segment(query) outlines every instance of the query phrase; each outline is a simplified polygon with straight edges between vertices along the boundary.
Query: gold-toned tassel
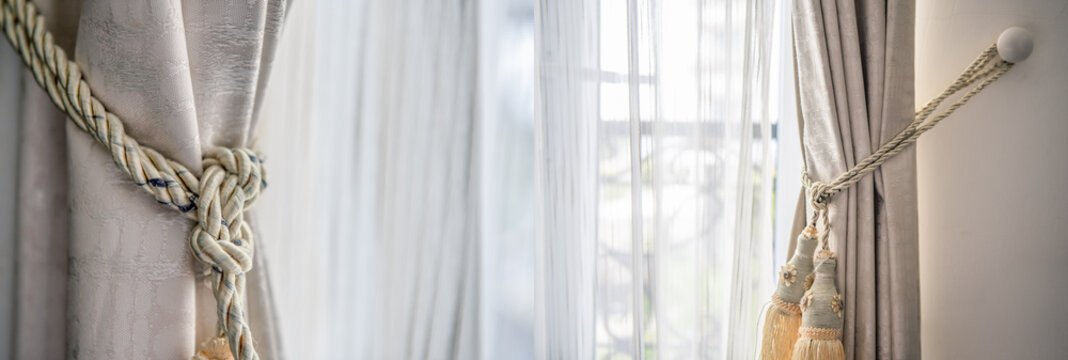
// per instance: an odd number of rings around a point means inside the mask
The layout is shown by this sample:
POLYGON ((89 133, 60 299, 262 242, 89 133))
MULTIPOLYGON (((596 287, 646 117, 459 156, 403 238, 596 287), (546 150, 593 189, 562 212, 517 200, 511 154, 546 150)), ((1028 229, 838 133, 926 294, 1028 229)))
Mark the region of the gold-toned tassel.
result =
POLYGON ((227 339, 223 334, 219 336, 208 340, 200 344, 200 348, 191 360, 234 360, 227 339))
POLYGON ((765 317, 760 358, 765 360, 778 359, 786 359, 790 357, 793 345, 798 336, 798 330, 801 324, 801 313, 798 305, 786 303, 777 298, 773 298, 773 304, 768 307, 765 317))
POLYGON ((813 270, 812 254, 816 247, 816 229, 809 225, 799 237, 795 252, 780 273, 777 289, 772 297, 772 303, 766 311, 761 344, 760 359, 767 360, 780 360, 789 358, 794 345, 798 337, 798 330, 802 322, 801 309, 799 303, 808 286, 808 279, 813 270))
POLYGON ((800 337, 797 342, 793 351, 793 359, 844 360, 845 356, 843 345, 841 341, 841 331, 836 329, 817 329, 801 328, 800 333, 800 337))
POLYGON ((835 285, 836 267, 836 259, 833 252, 826 250, 822 250, 817 253, 815 261, 815 277, 812 287, 804 295, 800 303, 802 311, 802 322, 799 332, 799 336, 793 349, 792 360, 845 360, 844 348, 841 341, 843 309, 841 297, 838 293, 835 285))

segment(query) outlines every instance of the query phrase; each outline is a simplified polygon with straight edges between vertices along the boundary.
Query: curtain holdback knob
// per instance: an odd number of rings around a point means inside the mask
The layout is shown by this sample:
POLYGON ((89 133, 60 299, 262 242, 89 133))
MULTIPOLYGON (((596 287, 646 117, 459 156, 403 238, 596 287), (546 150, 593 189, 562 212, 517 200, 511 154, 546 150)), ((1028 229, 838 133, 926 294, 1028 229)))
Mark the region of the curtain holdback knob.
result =
POLYGON ((1022 27, 1013 26, 1003 31, 1000 35, 997 41, 997 51, 1001 58, 1010 63, 1017 63, 1027 59, 1032 52, 1034 44, 1032 35, 1030 31, 1022 27))

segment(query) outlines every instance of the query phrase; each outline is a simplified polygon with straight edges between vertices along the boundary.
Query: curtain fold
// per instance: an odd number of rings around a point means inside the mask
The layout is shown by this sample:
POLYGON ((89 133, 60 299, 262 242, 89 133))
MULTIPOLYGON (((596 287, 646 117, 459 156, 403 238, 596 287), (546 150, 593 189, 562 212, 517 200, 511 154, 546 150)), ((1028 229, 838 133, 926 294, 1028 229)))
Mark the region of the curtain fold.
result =
MULTIPOLYGON (((55 108, 48 96, 36 83, 18 55, 5 44, 0 52, 4 54, 3 78, 9 79, 0 88, 0 96, 5 102, 0 120, 11 132, 3 131, 11 140, 0 141, 12 148, 4 153, 10 156, 3 164, 5 169, 18 169, 4 174, 13 185, 9 203, 11 226, 1 226, 10 230, 10 238, 0 238, 7 248, 0 251, 11 258, 0 260, 9 265, 10 288, 0 291, 9 295, 7 306, 10 316, 3 323, 5 327, 0 333, 0 356, 21 359, 63 358, 65 353, 67 301, 67 263, 68 233, 66 143, 65 127, 66 115, 55 108)), ((79 2, 65 2, 41 1, 38 6, 56 19, 46 24, 53 33, 57 44, 67 49, 73 49, 79 13, 79 2)))
POLYGON ((362 95, 370 97, 360 102, 360 122, 356 131, 364 141, 378 138, 363 148, 376 156, 356 170, 378 178, 357 194, 356 200, 377 204, 370 216, 376 231, 368 240, 374 241, 379 264, 375 272, 383 286, 371 333, 374 358, 426 358, 431 357, 470 358, 475 356, 477 287, 477 203, 473 200, 478 170, 472 160, 476 126, 474 109, 475 81, 475 2, 463 0, 439 2, 417 7, 414 2, 370 3, 368 9, 374 18, 369 36, 383 36, 379 40, 370 42, 367 54, 380 57, 377 62, 365 64, 362 95))
POLYGON ((480 124, 477 99, 478 1, 370 1, 333 0, 304 4, 294 13, 280 48, 276 75, 263 106, 264 147, 270 165, 289 169, 284 173, 273 172, 258 215, 265 233, 291 235, 294 241, 266 251, 276 288, 287 288, 278 298, 281 327, 295 330, 282 340, 290 357, 321 359, 473 359, 479 357, 480 323, 481 210, 478 194, 481 165, 478 160, 480 124))
MULTIPOLYGON (((17 200, 0 203, 0 232, 0 292, 6 295, 0 296, 0 353, 9 357, 13 356, 15 319, 15 273, 17 255, 15 246, 17 228, 15 215, 18 207, 17 200)), ((9 91, 0 91, 0 108, 10 109, 11 113, 0 114, 0 169, 17 169, 18 159, 18 143, 22 94, 9 91)), ((0 89, 17 88, 21 85, 22 73, 21 69, 22 63, 21 58, 12 51, 0 50, 0 89)), ((0 197, 18 199, 18 171, 1 171, 0 176, 0 197)))
MULTIPOLYGON (((118 172, 108 151, 49 107, 48 100, 29 76, 22 76, 26 95, 21 101, 22 138, 19 147, 19 197, 15 304, 14 359, 73 358, 191 358, 196 344, 215 334, 215 301, 185 243, 192 223, 177 213, 159 206, 118 172)), ((185 1, 128 1, 86 0, 78 4, 37 2, 59 43, 79 64, 95 95, 124 120, 125 130, 142 143, 199 172, 201 151, 216 146, 251 146, 256 104, 266 84, 266 75, 287 8, 286 1, 203 3, 185 1)), ((261 269, 251 271, 248 284, 250 318, 260 356, 277 359, 277 335, 272 320, 271 299, 261 269)), ((275 240, 268 238, 257 246, 261 250, 275 240)))
POLYGON ((536 297, 535 308, 535 349, 537 359, 577 359, 594 357, 595 257, 597 226, 598 159, 597 127, 599 86, 597 82, 599 66, 599 14, 598 1, 583 0, 579 1, 537 1, 535 13, 535 55, 538 59, 534 140, 535 264, 536 297))
POLYGON ((366 189, 376 191, 372 201, 370 193, 361 191, 356 199, 378 204, 372 216, 376 232, 369 240, 374 241, 381 260, 377 272, 384 287, 372 335, 375 358, 425 358, 431 355, 465 359, 474 356, 475 322, 477 318, 472 306, 476 303, 477 240, 475 229, 477 209, 472 197, 476 171, 471 160, 473 135, 477 128, 474 119, 474 2, 448 1, 420 7, 401 2, 380 6, 372 2, 368 10, 382 22, 373 24, 385 38, 371 43, 367 53, 381 56, 379 62, 365 65, 363 94, 369 95, 381 91, 376 104, 370 99, 361 102, 361 118, 366 119, 356 131, 379 137, 372 152, 378 159, 360 165, 359 171, 377 175, 378 179, 366 189))
MULTIPOLYGON (((799 0, 794 3, 793 17, 803 142, 808 170, 815 180, 829 182, 868 155, 910 123, 913 118, 913 54, 915 5, 913 1, 885 1, 881 0, 839 1, 799 0)), ((919 359, 919 294, 915 167, 915 149, 909 148, 891 159, 876 171, 836 197, 831 207, 831 246, 839 253, 838 284, 845 301, 844 342, 847 359, 919 359)))

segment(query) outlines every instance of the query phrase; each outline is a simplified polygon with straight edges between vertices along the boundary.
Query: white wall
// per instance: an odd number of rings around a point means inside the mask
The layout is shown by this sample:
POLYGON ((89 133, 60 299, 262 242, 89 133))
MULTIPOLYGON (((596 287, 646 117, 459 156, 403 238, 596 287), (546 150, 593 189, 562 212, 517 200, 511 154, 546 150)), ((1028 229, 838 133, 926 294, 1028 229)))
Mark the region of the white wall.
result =
POLYGON ((918 107, 937 94, 987 45, 993 43, 1003 29, 1015 25, 1030 29, 1035 37, 1035 53, 920 140, 918 151, 922 325, 923 357, 930 359, 1063 359, 1068 353, 1068 270, 1068 0, 918 0, 917 5, 916 94, 918 107))

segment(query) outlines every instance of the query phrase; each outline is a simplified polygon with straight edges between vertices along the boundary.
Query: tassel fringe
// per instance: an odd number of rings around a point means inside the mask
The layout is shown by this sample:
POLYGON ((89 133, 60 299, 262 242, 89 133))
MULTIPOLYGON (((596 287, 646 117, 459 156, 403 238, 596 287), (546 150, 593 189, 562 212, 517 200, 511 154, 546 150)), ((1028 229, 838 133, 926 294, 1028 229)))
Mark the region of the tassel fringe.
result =
POLYGON ((206 341, 201 344, 200 348, 191 360, 234 360, 227 340, 225 336, 219 336, 206 341))
POLYGON ((763 330, 762 343, 759 360, 772 360, 789 359, 793 347, 799 336, 798 329, 801 324, 801 311, 799 305, 788 303, 773 296, 773 304, 768 307, 763 330))
POLYGON ((793 351, 792 360, 845 360, 844 348, 840 339, 841 331, 837 329, 800 328, 800 336, 795 345, 793 351))

